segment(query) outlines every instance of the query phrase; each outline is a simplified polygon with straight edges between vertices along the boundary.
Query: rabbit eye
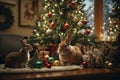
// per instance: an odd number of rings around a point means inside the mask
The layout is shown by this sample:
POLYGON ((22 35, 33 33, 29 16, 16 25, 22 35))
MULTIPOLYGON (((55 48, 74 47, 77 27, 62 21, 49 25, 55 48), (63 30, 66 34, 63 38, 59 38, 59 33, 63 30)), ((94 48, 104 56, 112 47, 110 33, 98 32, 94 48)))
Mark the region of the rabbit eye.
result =
POLYGON ((67 46, 68 45, 64 45, 65 49, 67 46))

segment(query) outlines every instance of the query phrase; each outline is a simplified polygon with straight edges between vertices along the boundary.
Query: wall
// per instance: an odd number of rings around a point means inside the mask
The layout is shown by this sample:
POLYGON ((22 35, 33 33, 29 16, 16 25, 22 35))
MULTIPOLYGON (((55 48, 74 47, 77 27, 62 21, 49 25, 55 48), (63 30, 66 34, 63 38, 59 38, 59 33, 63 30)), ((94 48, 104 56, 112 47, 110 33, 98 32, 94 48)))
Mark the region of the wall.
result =
POLYGON ((10 34, 15 34, 19 35, 28 36, 32 35, 32 30, 29 28, 24 27, 20 27, 18 24, 18 0, 14 0, 16 1, 16 4, 14 5, 10 5, 6 4, 7 7, 8 5, 13 12, 14 17, 14 21, 13 26, 10 27, 10 28, 6 30, 0 31, 0 35, 1 33, 10 34))

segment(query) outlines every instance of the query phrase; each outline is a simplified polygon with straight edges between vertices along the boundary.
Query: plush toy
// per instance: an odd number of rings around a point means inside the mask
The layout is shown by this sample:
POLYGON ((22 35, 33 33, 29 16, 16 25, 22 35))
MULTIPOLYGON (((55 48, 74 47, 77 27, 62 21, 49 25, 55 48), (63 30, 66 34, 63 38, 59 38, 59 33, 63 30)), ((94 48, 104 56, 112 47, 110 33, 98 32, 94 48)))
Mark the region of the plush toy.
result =
POLYGON ((5 69, 6 67, 13 68, 23 68, 27 67, 27 64, 30 59, 30 55, 29 52, 33 50, 32 46, 29 44, 27 42, 26 38, 25 38, 22 40, 21 41, 23 45, 23 49, 22 47, 18 52, 12 52, 7 55, 5 61, 5 69))

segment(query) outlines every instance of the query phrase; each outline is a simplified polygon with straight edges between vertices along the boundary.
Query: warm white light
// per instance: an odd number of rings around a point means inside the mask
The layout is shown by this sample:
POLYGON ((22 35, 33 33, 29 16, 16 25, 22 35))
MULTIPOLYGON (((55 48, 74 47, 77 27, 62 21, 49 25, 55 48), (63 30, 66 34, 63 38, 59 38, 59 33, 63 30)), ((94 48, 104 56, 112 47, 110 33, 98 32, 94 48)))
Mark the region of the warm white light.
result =
POLYGON ((114 29, 115 32, 118 30, 114 29))
POLYGON ((104 21, 104 26, 106 24, 104 21))
POLYGON ((90 41, 90 39, 87 40, 90 41))
POLYGON ((55 4, 56 7, 59 5, 55 4))
POLYGON ((112 28, 109 29, 112 30, 112 28))
POLYGON ((39 36, 39 33, 36 33, 36 36, 39 36))
POLYGON ((111 24, 112 22, 113 21, 108 22, 111 24))
POLYGON ((90 15, 93 17, 94 17, 94 14, 90 15))
POLYGON ((50 6, 49 2, 47 5, 48 6, 50 6))
POLYGON ((52 10, 52 12, 55 12, 55 10, 52 10))
POLYGON ((80 13, 81 13, 81 11, 77 11, 80 13))
POLYGON ((92 27, 92 25, 89 26, 92 27))
POLYGON ((39 21, 38 20, 38 25, 40 28, 41 25, 39 21))
POLYGON ((102 28, 104 31, 104 26, 102 28))
POLYGON ((118 28, 118 25, 116 25, 116 28, 118 28))

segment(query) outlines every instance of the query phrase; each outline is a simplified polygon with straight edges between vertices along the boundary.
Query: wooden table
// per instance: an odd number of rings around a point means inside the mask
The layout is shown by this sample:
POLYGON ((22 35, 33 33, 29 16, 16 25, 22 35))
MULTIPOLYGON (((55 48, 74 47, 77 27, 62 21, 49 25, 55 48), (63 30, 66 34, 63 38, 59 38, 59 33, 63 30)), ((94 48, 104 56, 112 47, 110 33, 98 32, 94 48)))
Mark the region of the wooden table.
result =
POLYGON ((87 69, 83 69, 71 71, 54 72, 51 72, 47 73, 49 72, 45 73, 47 72, 41 73, 19 73, 15 74, 15 73, 13 74, 9 74, 11 73, 7 74, 6 73, 4 74, 0 74, 0 80, 27 80, 25 79, 29 80, 27 79, 32 80, 37 80, 35 79, 42 80, 120 80, 120 68, 118 69, 91 69, 85 68, 87 69))

